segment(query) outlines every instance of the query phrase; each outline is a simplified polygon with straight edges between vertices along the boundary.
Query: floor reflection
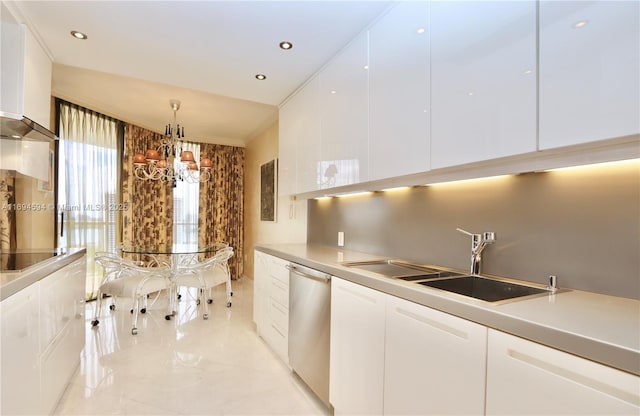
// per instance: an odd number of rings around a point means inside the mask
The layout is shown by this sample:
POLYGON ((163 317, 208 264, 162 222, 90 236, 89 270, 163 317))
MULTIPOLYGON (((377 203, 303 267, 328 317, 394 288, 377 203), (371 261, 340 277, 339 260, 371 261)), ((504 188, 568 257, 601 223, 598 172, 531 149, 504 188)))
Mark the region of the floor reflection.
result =
POLYGON ((54 413, 58 415, 122 415, 126 414, 147 415, 237 415, 241 414, 320 415, 329 413, 324 407, 275 355, 256 334, 252 320, 252 279, 234 281, 233 307, 227 308, 223 284, 214 289, 214 303, 210 305, 209 320, 202 319, 202 308, 195 302, 195 292, 189 293, 183 287, 181 300, 177 304, 177 315, 170 321, 165 320, 168 300, 164 294, 143 314, 139 316, 138 335, 131 335, 130 299, 118 299, 116 311, 104 310, 98 327, 91 328, 90 322, 94 313, 94 303, 87 304, 86 316, 87 320, 86 343, 81 359, 81 364, 54 413))

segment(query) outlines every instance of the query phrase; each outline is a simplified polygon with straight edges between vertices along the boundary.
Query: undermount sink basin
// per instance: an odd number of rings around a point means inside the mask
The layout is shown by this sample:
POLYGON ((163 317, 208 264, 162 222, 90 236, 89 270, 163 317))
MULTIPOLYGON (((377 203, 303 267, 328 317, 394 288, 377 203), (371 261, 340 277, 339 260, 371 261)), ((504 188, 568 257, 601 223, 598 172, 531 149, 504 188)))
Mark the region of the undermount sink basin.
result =
POLYGON ((430 287, 490 302, 495 302, 544 293, 550 293, 545 289, 497 280, 476 276, 461 276, 447 279, 425 281, 417 282, 419 284, 430 287))
POLYGON ((346 262, 340 263, 344 266, 356 268, 381 275, 389 278, 403 280, 411 283, 425 286, 489 302, 497 302, 541 294, 550 293, 547 289, 491 278, 465 274, 433 266, 424 266, 393 259, 384 259, 369 261, 346 262))

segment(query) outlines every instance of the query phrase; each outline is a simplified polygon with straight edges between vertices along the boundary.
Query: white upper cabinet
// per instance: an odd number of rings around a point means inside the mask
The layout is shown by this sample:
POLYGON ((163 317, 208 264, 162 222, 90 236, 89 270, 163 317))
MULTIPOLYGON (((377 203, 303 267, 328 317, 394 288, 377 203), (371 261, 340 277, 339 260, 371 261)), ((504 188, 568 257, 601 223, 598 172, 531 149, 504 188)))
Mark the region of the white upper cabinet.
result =
POLYGON ((299 191, 307 191, 319 189, 322 181, 318 174, 321 158, 321 131, 319 79, 315 76, 305 87, 296 98, 295 104, 298 108, 296 111, 300 114, 298 119, 299 125, 298 139, 296 153, 296 158, 298 165, 296 187, 299 191))
POLYGON ((540 148, 544 149, 636 134, 640 132, 640 3, 632 1, 540 1, 540 132, 540 148))
POLYGON ((4 4, 0 4, 0 30, 1 34, 0 39, 1 46, 0 51, 1 58, 0 87, 0 111, 11 113, 17 115, 23 115, 24 66, 25 34, 25 27, 17 22, 13 17, 4 4))
POLYGON ((369 31, 369 101, 370 179, 375 180, 425 171, 429 168, 429 2, 400 2, 376 23, 369 31))
POLYGON ((535 151, 536 147, 536 1, 452 2, 430 2, 431 40, 431 168, 438 168, 535 151))
POLYGON ((280 108, 279 179, 279 195, 286 195, 315 190, 319 188, 317 171, 321 156, 320 111, 319 80, 315 77, 308 83, 280 108))
POLYGON ((279 108, 279 116, 278 163, 278 195, 291 195, 297 193, 296 186, 297 167, 296 156, 297 141, 296 132, 296 116, 295 107, 292 103, 294 97, 279 108))
POLYGON ((318 166, 320 185, 321 189, 363 182, 369 179, 368 156, 368 34, 364 32, 356 38, 329 63, 319 74, 321 105, 321 160, 318 166))
POLYGON ((22 24, 18 22, 3 3, 0 7, 1 12, 0 37, 0 67, 0 110, 15 118, 25 115, 34 121, 46 127, 50 125, 51 80, 52 74, 52 62, 31 32, 22 24))

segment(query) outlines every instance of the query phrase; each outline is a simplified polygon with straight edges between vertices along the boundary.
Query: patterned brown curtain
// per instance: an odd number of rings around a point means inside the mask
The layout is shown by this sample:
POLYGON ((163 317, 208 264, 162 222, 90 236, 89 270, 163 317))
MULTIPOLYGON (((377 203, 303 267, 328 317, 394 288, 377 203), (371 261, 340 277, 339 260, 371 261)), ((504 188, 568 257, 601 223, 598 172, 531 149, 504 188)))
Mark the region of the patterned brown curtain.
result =
POLYGON ((237 279, 243 275, 243 267, 244 237, 243 230, 244 206, 243 201, 245 153, 245 148, 213 144, 201 144, 200 158, 210 158, 213 164, 211 180, 200 184, 199 207, 198 241, 200 245, 210 245, 216 242, 227 242, 234 250, 235 254, 229 261, 232 278, 237 279))
POLYGON ((15 201, 15 179, 9 170, 0 170, 0 204, 2 205, 0 208, 0 251, 11 250, 16 248, 16 229, 15 210, 11 208, 15 201))
POLYGON ((153 181, 147 181, 136 179, 133 170, 133 158, 136 153, 145 153, 147 149, 157 149, 164 135, 127 123, 125 136, 122 179, 122 202, 130 208, 123 213, 123 245, 140 245, 145 246, 163 244, 171 245, 173 240, 173 195, 171 182, 153 181))

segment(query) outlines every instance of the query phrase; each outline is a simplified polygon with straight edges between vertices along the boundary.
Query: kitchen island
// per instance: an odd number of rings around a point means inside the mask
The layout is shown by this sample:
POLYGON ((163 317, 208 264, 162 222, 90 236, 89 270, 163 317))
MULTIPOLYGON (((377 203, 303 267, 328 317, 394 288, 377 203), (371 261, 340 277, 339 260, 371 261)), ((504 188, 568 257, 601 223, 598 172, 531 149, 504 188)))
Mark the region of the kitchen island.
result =
MULTIPOLYGON (((0 313, 2 329, 1 336, 1 380, 2 398, 0 414, 48 414, 52 412, 80 362, 80 355, 84 345, 86 320, 85 315, 86 249, 51 250, 49 258, 27 266, 27 262, 10 272, 0 271, 1 292, 0 313)), ((23 250, 21 254, 43 253, 43 249, 29 252, 23 250)))

